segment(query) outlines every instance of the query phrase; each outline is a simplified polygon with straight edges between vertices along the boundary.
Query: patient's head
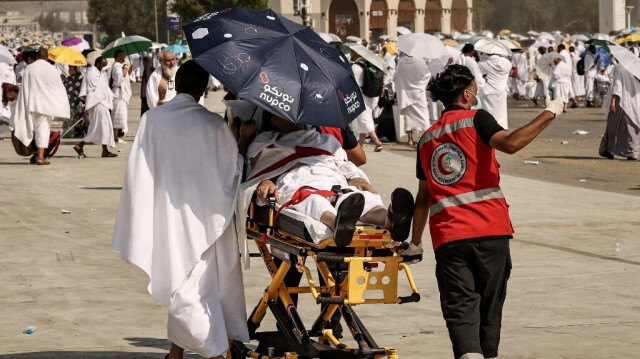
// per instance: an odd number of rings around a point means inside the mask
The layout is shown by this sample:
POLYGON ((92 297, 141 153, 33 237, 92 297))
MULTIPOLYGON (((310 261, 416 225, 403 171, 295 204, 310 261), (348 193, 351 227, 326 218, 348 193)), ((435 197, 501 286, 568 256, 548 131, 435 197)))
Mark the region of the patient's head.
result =
POLYGON ((277 115, 265 111, 263 114, 263 126, 262 130, 274 130, 283 133, 288 133, 304 129, 304 125, 298 125, 277 115))

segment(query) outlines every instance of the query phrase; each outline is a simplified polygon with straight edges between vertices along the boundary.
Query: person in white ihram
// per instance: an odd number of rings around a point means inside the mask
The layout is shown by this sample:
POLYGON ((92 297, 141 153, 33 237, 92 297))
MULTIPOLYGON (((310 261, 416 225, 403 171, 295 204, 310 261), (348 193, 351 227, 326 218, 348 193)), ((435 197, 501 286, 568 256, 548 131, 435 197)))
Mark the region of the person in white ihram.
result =
POLYGON ((404 129, 407 135, 407 144, 414 147, 414 141, 413 134, 415 130, 417 137, 430 126, 430 118, 426 88, 431 77, 430 69, 424 59, 419 57, 412 57, 407 55, 401 58, 398 62, 395 79, 398 104, 401 112, 404 116, 404 129))
POLYGON ((134 67, 129 65, 125 64, 125 53, 121 50, 117 50, 115 53, 115 61, 111 70, 111 76, 113 96, 113 107, 112 114, 114 137, 115 142, 125 143, 126 142, 118 138, 118 133, 121 129, 125 135, 128 130, 128 106, 132 93, 130 75, 133 73, 134 67))
POLYGON ((52 119, 56 117, 61 118, 70 118, 70 111, 65 88, 59 75, 53 66, 47 62, 48 52, 46 48, 41 47, 38 51, 36 60, 27 66, 22 75, 22 81, 15 108, 10 121, 10 127, 14 129, 14 136, 27 147, 35 139, 37 150, 31 161, 37 165, 48 165, 50 162, 44 158, 44 150, 49 146, 50 128, 52 119))
POLYGON ((124 259, 143 269, 149 278, 148 292, 168 310, 168 339, 173 342, 167 359, 181 359, 185 349, 207 358, 223 359, 229 347, 228 339, 249 342, 243 283, 234 213, 243 164, 235 138, 223 119, 197 103, 207 87, 208 73, 193 61, 188 61, 180 67, 176 77, 177 95, 168 103, 148 111, 142 116, 127 165, 112 246, 121 253, 124 259))

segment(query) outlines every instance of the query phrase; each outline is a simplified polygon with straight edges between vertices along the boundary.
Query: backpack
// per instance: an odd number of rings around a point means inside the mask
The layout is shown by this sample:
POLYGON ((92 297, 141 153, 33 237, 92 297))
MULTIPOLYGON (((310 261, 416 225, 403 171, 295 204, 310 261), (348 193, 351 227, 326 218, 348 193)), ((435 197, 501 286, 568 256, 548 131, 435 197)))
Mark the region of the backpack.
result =
POLYGON ((377 97, 381 95, 384 84, 384 72, 366 61, 358 59, 360 60, 354 62, 363 68, 363 84, 361 88, 363 95, 370 97, 377 97))
POLYGON ((584 57, 581 57, 579 61, 576 64, 576 71, 578 75, 584 75, 585 72, 584 57))
MULTIPOLYGON (((12 143, 17 154, 21 156, 30 156, 36 152, 37 148, 35 144, 35 140, 33 140, 29 146, 25 146, 17 137, 16 138, 13 130, 11 136, 12 143)), ((50 135, 48 147, 44 150, 44 157, 47 158, 53 157, 57 151, 61 141, 60 136, 60 131, 50 131, 50 135)))

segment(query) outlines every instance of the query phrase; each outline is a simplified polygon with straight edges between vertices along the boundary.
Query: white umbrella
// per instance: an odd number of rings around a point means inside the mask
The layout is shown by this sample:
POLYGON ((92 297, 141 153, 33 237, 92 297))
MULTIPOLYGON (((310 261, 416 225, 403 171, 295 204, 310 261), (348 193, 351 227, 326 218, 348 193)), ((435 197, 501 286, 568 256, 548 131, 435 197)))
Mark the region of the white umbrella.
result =
POLYGON ((555 52, 551 52, 544 55, 539 59, 537 63, 535 68, 536 70, 536 74, 546 82, 548 82, 551 77, 556 66, 554 62, 554 58, 564 58, 560 54, 555 52))
POLYGON ((475 50, 479 52, 483 52, 489 54, 493 54, 508 57, 512 55, 512 51, 503 44, 498 40, 494 39, 482 39, 477 41, 474 45, 475 50))
POLYGON ((469 34, 461 34, 456 40, 459 42, 465 42, 473 36, 469 34))
POLYGON ((483 31, 479 34, 488 38, 494 38, 494 36, 493 32, 492 32, 488 30, 485 30, 483 31))
POLYGON ((610 51, 613 56, 618 60, 619 64, 632 74, 640 81, 640 58, 632 53, 624 47, 620 46, 609 46, 610 51))
POLYGON ((528 31, 527 34, 533 36, 538 36, 539 34, 538 32, 534 31, 528 31))
POLYGON ((410 34, 399 36, 396 46, 397 49, 413 57, 421 57, 429 59, 437 57, 445 53, 446 49, 439 39, 431 35, 424 33, 412 33, 410 34))
POLYGON ((333 41, 332 37, 327 33, 323 33, 321 32, 317 34, 325 41, 325 42, 330 43, 333 41))
POLYGON ((540 32, 538 36, 538 41, 550 41, 555 42, 555 38, 550 33, 546 32, 540 32))
POLYGON ((397 26, 397 28, 396 29, 398 34, 401 35, 411 34, 412 32, 411 30, 403 26, 397 26))
POLYGON ((90 44, 84 39, 83 38, 81 43, 74 45, 68 47, 72 49, 73 49, 79 52, 81 52, 83 51, 91 48, 90 44))
POLYGON ((459 56, 461 54, 461 50, 455 47, 451 46, 445 45, 445 49, 447 54, 451 57, 455 58, 459 56))
POLYGON ((17 62, 13 56, 7 48, 3 46, 0 46, 0 62, 5 63, 9 65, 13 65, 17 64, 17 62))
POLYGON ((465 42, 467 43, 474 44, 480 40, 484 39, 488 39, 488 38, 484 36, 477 35, 472 37, 471 37, 466 40, 465 42))
POLYGON ((550 45, 551 47, 551 44, 547 42, 541 42, 539 41, 529 46, 536 48, 536 49, 540 47, 544 47, 546 50, 550 45))
POLYGON ((589 39, 590 38, 583 34, 575 34, 570 37, 572 41, 588 41, 589 39))
POLYGON ((381 39, 386 41, 391 37, 388 35, 382 35, 378 37, 380 38, 378 39, 381 39))
POLYGON ((362 39, 358 37, 354 36, 347 36, 346 39, 347 41, 360 44, 362 43, 362 39))
POLYGON ((602 33, 595 33, 597 34, 593 34, 590 39, 606 40, 610 40, 611 38, 610 36, 602 33))

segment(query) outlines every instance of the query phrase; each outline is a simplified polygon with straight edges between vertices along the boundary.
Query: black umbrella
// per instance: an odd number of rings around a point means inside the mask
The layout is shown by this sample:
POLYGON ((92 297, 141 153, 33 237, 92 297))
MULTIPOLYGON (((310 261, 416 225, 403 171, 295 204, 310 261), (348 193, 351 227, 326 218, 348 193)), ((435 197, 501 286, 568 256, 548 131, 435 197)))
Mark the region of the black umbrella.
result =
POLYGON ((263 11, 251 10, 235 7, 225 7, 209 11, 183 27, 194 60, 225 85, 225 87, 242 99, 249 101, 268 111, 299 124, 319 125, 344 128, 365 109, 361 91, 354 78, 347 58, 338 50, 328 44, 310 28, 291 21, 270 10, 263 11))

